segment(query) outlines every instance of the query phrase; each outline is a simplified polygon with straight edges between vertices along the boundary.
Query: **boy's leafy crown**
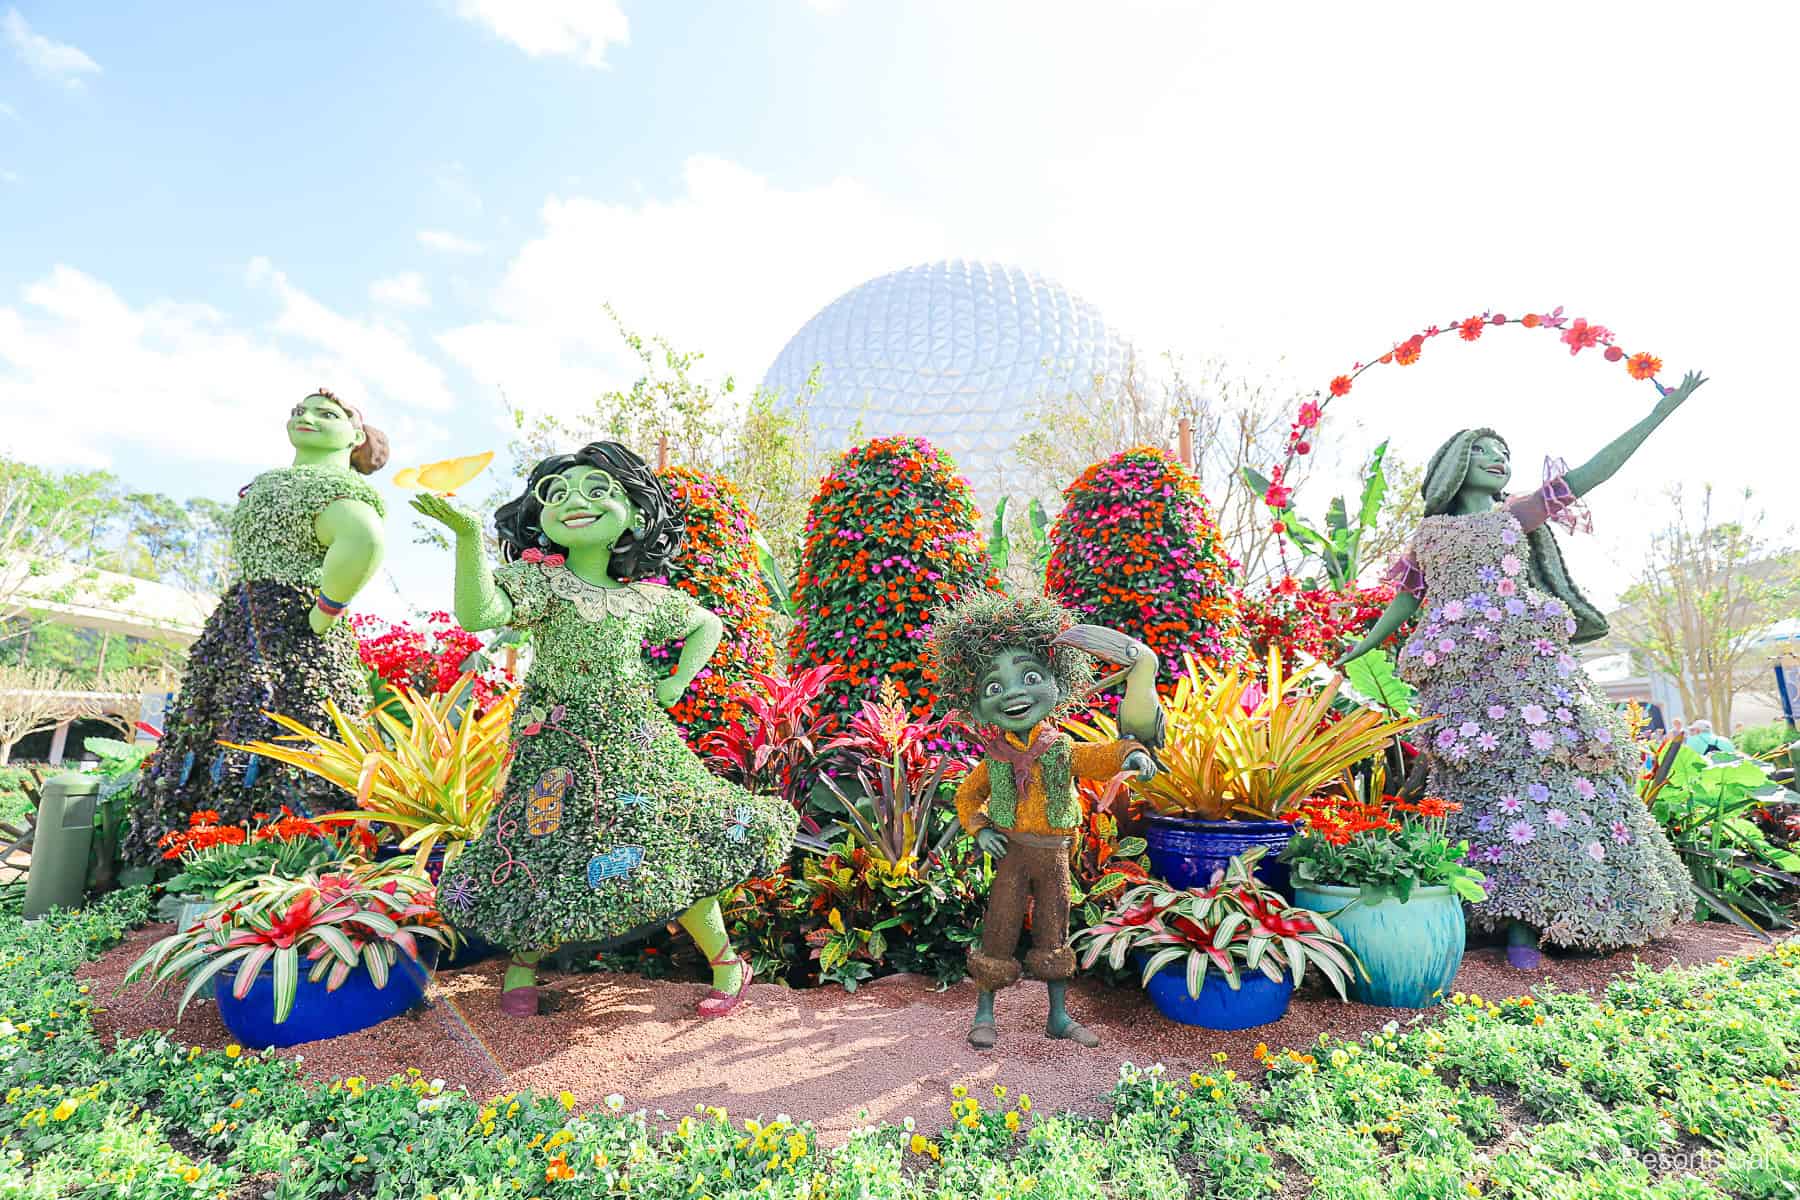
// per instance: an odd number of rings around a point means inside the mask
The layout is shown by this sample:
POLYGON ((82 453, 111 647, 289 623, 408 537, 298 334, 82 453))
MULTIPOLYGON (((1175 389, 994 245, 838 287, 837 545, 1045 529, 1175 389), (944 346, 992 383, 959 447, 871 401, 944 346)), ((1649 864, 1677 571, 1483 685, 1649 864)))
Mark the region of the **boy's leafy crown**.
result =
POLYGON ((1073 616, 1052 598, 1042 595, 1016 597, 986 590, 966 592, 954 602, 932 613, 931 647, 938 673, 940 693, 950 707, 971 714, 984 676, 992 662, 1007 650, 1023 650, 1048 663, 1068 709, 1080 701, 1095 680, 1091 658, 1072 647, 1051 645, 1054 638, 1075 623, 1073 616))

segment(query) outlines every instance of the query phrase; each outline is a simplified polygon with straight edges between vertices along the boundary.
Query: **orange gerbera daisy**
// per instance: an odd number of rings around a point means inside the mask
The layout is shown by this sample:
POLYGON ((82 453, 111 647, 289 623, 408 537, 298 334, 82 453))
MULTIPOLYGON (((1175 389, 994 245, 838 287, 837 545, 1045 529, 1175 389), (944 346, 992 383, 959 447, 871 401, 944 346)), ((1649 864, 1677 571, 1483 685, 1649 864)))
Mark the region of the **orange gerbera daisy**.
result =
POLYGON ((1627 362, 1627 369, 1632 378, 1639 380, 1652 379, 1661 369, 1663 364, 1661 360, 1646 352, 1641 352, 1630 357, 1627 362))
POLYGON ((1348 393, 1353 385, 1350 377, 1346 375, 1339 375, 1331 380, 1329 387, 1330 394, 1334 397, 1340 397, 1348 393))

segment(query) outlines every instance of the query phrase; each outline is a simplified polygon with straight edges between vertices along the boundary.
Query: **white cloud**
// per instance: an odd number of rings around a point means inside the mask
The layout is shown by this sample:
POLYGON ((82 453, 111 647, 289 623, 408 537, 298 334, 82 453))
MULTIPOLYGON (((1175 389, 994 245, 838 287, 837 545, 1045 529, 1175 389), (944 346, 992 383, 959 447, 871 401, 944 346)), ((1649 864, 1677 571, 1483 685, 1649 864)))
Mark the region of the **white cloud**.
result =
POLYGON ((839 179, 811 189, 787 190, 734 163, 707 156, 688 160, 679 197, 634 205, 609 203, 585 197, 550 198, 542 208, 543 231, 517 253, 494 297, 492 317, 439 335, 438 342, 486 386, 504 387, 510 399, 536 411, 579 406, 603 386, 628 381, 635 373, 602 306, 610 303, 633 332, 668 337, 679 349, 703 351, 707 375, 731 374, 753 386, 786 341, 818 308, 868 277, 945 254, 942 232, 855 180, 839 179))
POLYGON ((0 117, 4 117, 15 121, 20 119, 16 110, 11 105, 4 103, 0 103, 0 117))
POLYGON ((18 183, 20 177, 17 173, 9 170, 0 170, 0 182, 8 184, 18 183))
POLYGON ((482 253, 484 248, 480 244, 447 232, 431 230, 424 230, 417 234, 418 242, 427 248, 446 253, 462 255, 476 255, 482 253))
POLYGON ((0 24, 4 29, 7 40, 22 63, 36 75, 76 90, 83 86, 82 75, 99 73, 101 68, 93 59, 72 44, 56 42, 35 32, 16 8, 9 8, 0 24))
POLYGON ((431 297, 423 276, 416 272, 405 272, 397 275, 376 280, 370 284, 369 293, 372 300, 378 304, 401 308, 422 308, 431 306, 431 297))
POLYGON ((446 408, 450 400, 439 372, 414 352, 402 333, 346 319, 323 308, 260 261, 251 276, 282 302, 272 329, 261 331, 235 324, 214 308, 164 299, 133 307, 104 282, 64 264, 24 288, 17 306, 0 306, 0 419, 11 443, 30 446, 34 460, 72 464, 129 466, 148 454, 176 462, 222 461, 252 465, 278 460, 282 453, 281 413, 308 388, 324 384, 357 401, 408 455, 444 440, 442 431, 418 410, 446 408))
POLYGON ((617 0, 458 0, 457 11, 461 17, 479 24, 532 57, 557 56, 572 58, 588 67, 606 67, 605 53, 609 45, 627 45, 629 38, 629 23, 617 0))

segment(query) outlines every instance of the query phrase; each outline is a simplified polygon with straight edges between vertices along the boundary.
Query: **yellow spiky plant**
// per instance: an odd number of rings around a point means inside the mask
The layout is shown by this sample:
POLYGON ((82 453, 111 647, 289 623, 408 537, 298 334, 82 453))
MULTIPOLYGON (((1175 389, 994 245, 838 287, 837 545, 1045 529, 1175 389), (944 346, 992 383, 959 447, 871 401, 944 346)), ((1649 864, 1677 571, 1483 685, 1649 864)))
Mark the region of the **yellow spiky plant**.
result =
POLYGON ((333 731, 318 731, 280 713, 265 714, 289 732, 272 741, 222 744, 268 757, 329 781, 355 798, 356 808, 314 818, 321 823, 374 822, 404 831, 400 849, 413 851, 416 868, 423 873, 434 849, 444 846, 446 864, 483 829, 503 786, 511 755, 509 730, 519 691, 510 689, 479 715, 462 698, 473 685, 473 677, 465 674, 451 690, 426 697, 407 690, 398 691, 387 703, 360 718, 347 717, 333 702, 325 703, 333 731))
MULTIPOLYGON (((1166 741, 1159 753, 1166 769, 1148 781, 1135 781, 1129 786, 1159 813, 1217 820, 1238 818, 1272 820, 1333 783, 1354 764, 1381 751, 1395 735, 1422 723, 1421 719, 1388 719, 1378 712, 1359 710, 1326 722, 1343 679, 1336 677, 1312 696, 1299 694, 1305 675, 1285 672, 1279 651, 1271 650, 1264 680, 1236 667, 1216 668, 1188 654, 1173 696, 1165 702, 1166 741)), ((1115 722, 1097 713, 1090 722, 1069 721, 1069 731, 1084 742, 1106 742, 1119 736, 1115 722)))

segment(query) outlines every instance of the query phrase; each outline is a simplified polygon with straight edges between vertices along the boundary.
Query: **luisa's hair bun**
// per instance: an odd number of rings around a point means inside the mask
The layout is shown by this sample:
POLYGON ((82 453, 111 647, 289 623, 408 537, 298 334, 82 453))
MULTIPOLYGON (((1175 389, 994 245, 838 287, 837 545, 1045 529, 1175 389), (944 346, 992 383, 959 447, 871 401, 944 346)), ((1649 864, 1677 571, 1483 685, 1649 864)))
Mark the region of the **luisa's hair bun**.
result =
POLYGON ((350 466, 361 474, 370 475, 382 469, 389 459, 389 442, 386 434, 375 426, 364 424, 361 429, 366 439, 359 445, 353 448, 350 455, 350 466))

